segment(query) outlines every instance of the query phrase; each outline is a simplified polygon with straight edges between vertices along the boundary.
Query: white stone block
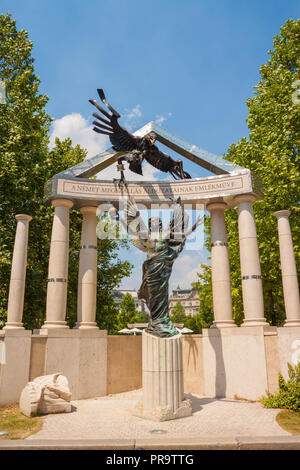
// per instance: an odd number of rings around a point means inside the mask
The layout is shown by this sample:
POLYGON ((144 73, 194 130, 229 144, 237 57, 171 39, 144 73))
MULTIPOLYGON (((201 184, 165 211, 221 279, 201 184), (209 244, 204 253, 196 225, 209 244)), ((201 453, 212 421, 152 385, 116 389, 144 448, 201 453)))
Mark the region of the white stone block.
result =
POLYGON ((71 395, 68 384, 68 379, 59 372, 55 374, 42 376, 36 378, 32 381, 28 383, 21 393, 20 401, 19 405, 22 412, 27 416, 32 417, 41 414, 71 412, 71 395))

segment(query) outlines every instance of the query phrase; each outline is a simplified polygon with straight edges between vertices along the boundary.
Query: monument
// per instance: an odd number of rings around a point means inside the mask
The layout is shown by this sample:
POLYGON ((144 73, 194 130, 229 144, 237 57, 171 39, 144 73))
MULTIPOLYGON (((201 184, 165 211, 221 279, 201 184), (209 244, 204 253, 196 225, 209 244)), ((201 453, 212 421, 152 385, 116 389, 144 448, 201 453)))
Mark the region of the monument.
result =
POLYGON ((129 196, 126 201, 125 212, 126 222, 121 219, 130 237, 131 242, 139 249, 147 254, 147 258, 143 265, 143 280, 138 296, 146 301, 149 311, 150 318, 148 326, 143 333, 143 401, 138 404, 135 410, 135 414, 141 417, 161 421, 187 416, 191 414, 192 410, 189 402, 184 400, 183 389, 183 375, 181 335, 173 325, 169 317, 168 310, 169 279, 171 274, 173 263, 183 249, 186 239, 204 219, 198 218, 196 222, 192 227, 187 229, 188 217, 182 206, 180 197, 174 203, 174 211, 172 219, 167 227, 163 227, 160 217, 151 217, 148 222, 150 228, 146 227, 141 217, 137 206, 133 198, 129 196))
POLYGON ((137 205, 133 196, 129 193, 127 183, 125 179, 123 161, 129 162, 129 169, 138 174, 142 175, 142 163, 144 159, 161 171, 168 172, 176 179, 191 179, 190 175, 183 170, 182 160, 175 161, 169 156, 159 150, 154 144, 157 136, 152 132, 143 137, 136 137, 118 124, 119 114, 108 103, 102 90, 97 90, 102 101, 108 108, 112 114, 107 113, 94 99, 90 101, 109 121, 95 113, 94 130, 102 134, 108 134, 114 150, 127 152, 118 159, 118 169, 122 174, 118 185, 121 190, 125 186, 124 205, 125 220, 121 219, 132 243, 139 249, 147 254, 147 258, 143 265, 143 278, 141 287, 138 293, 138 297, 145 300, 149 310, 150 320, 147 328, 143 333, 143 401, 137 405, 134 413, 141 417, 161 421, 190 415, 192 411, 190 403, 184 400, 181 335, 173 325, 168 313, 169 280, 174 262, 183 249, 188 235, 193 232, 204 219, 198 218, 192 228, 187 230, 188 216, 183 207, 180 197, 173 201, 174 211, 172 219, 167 227, 163 227, 160 217, 149 217, 147 228, 142 219, 137 205))
MULTIPOLYGON (((109 362, 110 344, 122 341, 124 345, 123 357, 133 343, 137 346, 139 338, 108 337, 106 330, 100 330, 96 321, 97 258, 97 209, 101 204, 118 212, 120 200, 124 200, 128 218, 135 223, 140 205, 149 210, 154 203, 164 210, 173 209, 173 224, 163 227, 158 219, 151 219, 150 224, 129 237, 147 254, 140 294, 148 303, 151 313, 151 320, 147 330, 143 335, 143 401, 136 406, 135 414, 146 418, 160 420, 187 416, 192 412, 188 401, 183 400, 183 374, 182 353, 190 347, 174 330, 167 313, 167 283, 174 261, 182 249, 188 233, 183 231, 182 238, 175 236, 176 219, 181 224, 186 218, 181 206, 188 203, 193 210, 199 205, 210 213, 212 282, 214 321, 212 328, 203 330, 201 337, 193 337, 193 354, 185 354, 185 358, 193 356, 198 361, 193 372, 185 359, 185 373, 191 372, 188 391, 212 396, 234 398, 235 395, 256 401, 267 389, 273 391, 280 371, 286 376, 286 363, 291 361, 290 355, 295 353, 293 348, 300 336, 300 315, 298 285, 287 210, 277 212, 283 283, 287 320, 283 328, 270 327, 264 318, 263 290, 253 204, 262 197, 261 181, 249 170, 186 142, 152 121, 131 135, 116 122, 118 113, 107 103, 104 94, 98 94, 111 113, 104 114, 107 123, 99 114, 95 123, 96 132, 104 130, 112 139, 112 147, 52 177, 45 186, 45 201, 54 207, 50 249, 47 288, 46 319, 40 330, 32 332, 24 329, 22 321, 29 223, 32 217, 25 214, 16 214, 17 225, 6 326, 0 332, 1 357, 0 362, 0 405, 17 403, 24 386, 36 378, 61 372, 67 377, 73 400, 115 393, 113 384, 109 380, 109 368, 113 369, 118 381, 118 391, 128 391, 128 377, 122 382, 114 355, 109 362), (238 209, 238 221, 244 320, 241 328, 237 328, 233 320, 228 245, 224 213, 229 207, 238 209), (82 228, 79 261, 76 327, 71 329, 66 322, 69 244, 69 214, 71 208, 82 213, 82 228), (141 175, 144 159, 160 170, 173 174, 175 181, 125 181, 123 161, 129 162, 129 170, 141 175), (183 168, 182 160, 174 160, 156 147, 155 141, 159 142, 196 164, 210 171, 213 175, 203 178, 190 178, 183 168), (113 164, 117 164, 122 177, 117 181, 101 179, 101 171, 113 164), (103 130, 102 123, 109 128, 103 130)), ((137 388, 141 385, 140 372, 132 374, 137 388)))
MULTIPOLYGON (((96 210, 99 205, 106 204, 110 213, 119 211, 121 199, 124 204, 128 230, 132 243, 147 254, 143 267, 143 281, 138 295, 146 300, 151 317, 147 330, 143 332, 143 401, 136 406, 135 414, 148 419, 165 420, 188 416, 192 413, 190 403, 184 400, 183 389, 182 339, 171 322, 168 313, 168 282, 174 261, 182 250, 187 237, 202 221, 198 219, 192 228, 187 229, 187 216, 182 207, 187 203, 194 209, 200 205, 211 212, 212 236, 213 291, 214 295, 215 326, 235 327, 232 316, 229 263, 224 214, 224 210, 239 203, 238 197, 243 197, 251 210, 252 202, 261 198, 260 182, 250 171, 187 143, 152 122, 132 135, 118 124, 119 113, 107 102, 102 90, 98 90, 99 96, 110 112, 108 112, 95 100, 90 101, 102 114, 94 113, 94 131, 109 136, 112 144, 111 148, 53 177, 45 187, 45 199, 54 205, 53 241, 56 237, 56 213, 65 229, 60 240, 65 242, 60 245, 60 256, 67 258, 67 246, 68 214, 71 207, 80 211, 83 215, 82 247, 80 255, 78 328, 95 328, 96 270, 96 210), (170 173, 177 181, 127 182, 124 175, 124 161, 129 162, 129 170, 142 175, 142 166, 144 159, 159 170, 170 173), (174 160, 154 146, 155 141, 160 142, 200 166, 216 174, 205 178, 192 178, 183 169, 182 160, 174 160), (165 209, 174 208, 173 217, 168 227, 163 228, 160 219, 150 217, 148 228, 142 225, 138 205, 150 209, 153 204, 163 205, 165 209), (108 181, 99 179, 101 171, 116 162, 121 175, 119 180, 108 181), (139 225, 138 233, 130 233, 131 224, 139 225), (97 173, 97 179, 88 179, 97 173)), ((66 301, 61 291, 66 291, 66 282, 59 282, 67 278, 67 268, 59 270, 55 262, 57 249, 54 240, 50 251, 49 269, 51 281, 48 285, 48 311, 44 329, 64 328, 66 301), (56 299, 55 314, 52 307, 54 295, 56 299)), ((260 298, 261 281, 259 265, 256 270, 255 296, 260 298)), ((255 308, 255 321, 259 324, 266 324, 262 311, 255 308)), ((258 245, 251 247, 254 252, 258 245)))

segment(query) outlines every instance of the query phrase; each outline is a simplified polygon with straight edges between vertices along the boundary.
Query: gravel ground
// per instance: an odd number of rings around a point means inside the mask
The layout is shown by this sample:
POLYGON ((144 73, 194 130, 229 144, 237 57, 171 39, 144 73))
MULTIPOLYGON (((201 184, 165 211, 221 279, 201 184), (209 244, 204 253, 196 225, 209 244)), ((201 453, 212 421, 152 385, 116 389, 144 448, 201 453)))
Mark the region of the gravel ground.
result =
POLYGON ((42 429, 37 433, 27 438, 28 440, 39 439, 137 439, 159 437, 149 431, 156 429, 168 431, 160 437, 176 438, 183 438, 247 436, 290 436, 277 423, 275 419, 279 411, 275 409, 268 409, 257 403, 239 401, 227 399, 218 399, 195 395, 185 395, 191 401, 194 412, 192 416, 166 422, 155 422, 142 419, 133 415, 133 409, 137 401, 142 398, 142 389, 129 392, 91 399, 72 401, 73 412, 69 413, 48 415, 44 417, 44 423, 42 429))

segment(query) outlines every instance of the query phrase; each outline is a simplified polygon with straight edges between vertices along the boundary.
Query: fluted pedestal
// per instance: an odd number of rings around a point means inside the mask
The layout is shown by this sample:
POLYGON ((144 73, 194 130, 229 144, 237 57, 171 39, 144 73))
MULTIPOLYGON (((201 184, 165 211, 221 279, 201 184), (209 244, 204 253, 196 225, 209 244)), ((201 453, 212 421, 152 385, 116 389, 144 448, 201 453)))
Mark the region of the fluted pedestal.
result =
POLYGON ((143 331, 142 355, 143 353, 143 399, 135 406, 134 415, 147 419, 157 421, 164 421, 189 416, 193 413, 189 400, 184 400, 183 383, 183 372, 182 351, 181 334, 168 338, 158 338, 143 331))

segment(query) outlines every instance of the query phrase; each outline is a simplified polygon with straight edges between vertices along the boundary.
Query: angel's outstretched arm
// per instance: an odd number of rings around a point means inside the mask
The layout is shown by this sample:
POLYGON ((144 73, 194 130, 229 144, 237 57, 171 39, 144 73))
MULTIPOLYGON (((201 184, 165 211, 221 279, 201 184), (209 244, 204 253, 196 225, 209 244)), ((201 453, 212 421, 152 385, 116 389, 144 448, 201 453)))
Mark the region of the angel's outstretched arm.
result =
POLYGON ((200 217, 199 215, 195 223, 192 227, 185 231, 184 235, 187 237, 200 225, 205 222, 206 218, 205 214, 204 216, 200 217))
POLYGON ((137 230, 130 225, 126 220, 119 216, 119 220, 128 234, 130 238, 131 243, 137 248, 144 252, 147 252, 147 246, 146 244, 148 231, 146 234, 137 230))

